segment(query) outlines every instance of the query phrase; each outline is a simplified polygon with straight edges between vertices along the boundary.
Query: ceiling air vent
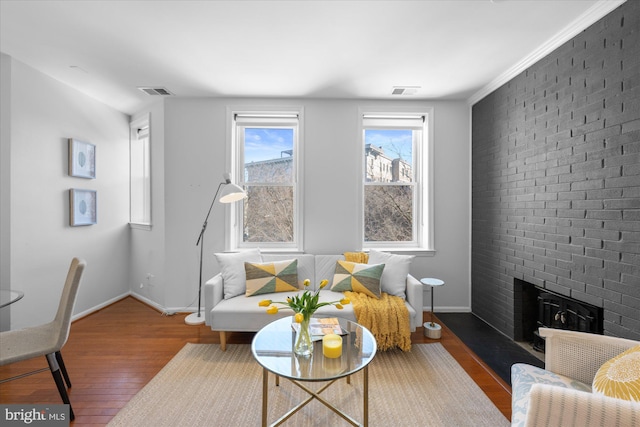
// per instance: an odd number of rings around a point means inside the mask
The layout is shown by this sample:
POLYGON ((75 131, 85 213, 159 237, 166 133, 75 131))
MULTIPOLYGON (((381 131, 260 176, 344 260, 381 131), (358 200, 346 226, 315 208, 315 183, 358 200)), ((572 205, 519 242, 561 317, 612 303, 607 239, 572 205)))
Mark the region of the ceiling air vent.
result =
POLYGON ((418 86, 394 86, 392 89, 392 95, 413 95, 422 87, 418 86))
POLYGON ((152 96, 172 96, 173 94, 165 88, 161 87, 138 87, 138 89, 152 96))

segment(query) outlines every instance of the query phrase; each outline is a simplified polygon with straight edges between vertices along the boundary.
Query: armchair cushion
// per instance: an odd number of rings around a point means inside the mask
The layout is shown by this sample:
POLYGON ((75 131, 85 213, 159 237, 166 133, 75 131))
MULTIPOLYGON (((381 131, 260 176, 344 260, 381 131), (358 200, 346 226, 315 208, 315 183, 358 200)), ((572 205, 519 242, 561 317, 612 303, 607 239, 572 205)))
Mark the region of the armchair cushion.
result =
POLYGON ((538 367, 526 364, 519 363, 513 365, 511 369, 512 385, 512 426, 525 426, 526 417, 530 400, 530 390, 534 384, 545 384, 587 392, 591 392, 591 387, 581 382, 562 375, 557 374, 538 367))

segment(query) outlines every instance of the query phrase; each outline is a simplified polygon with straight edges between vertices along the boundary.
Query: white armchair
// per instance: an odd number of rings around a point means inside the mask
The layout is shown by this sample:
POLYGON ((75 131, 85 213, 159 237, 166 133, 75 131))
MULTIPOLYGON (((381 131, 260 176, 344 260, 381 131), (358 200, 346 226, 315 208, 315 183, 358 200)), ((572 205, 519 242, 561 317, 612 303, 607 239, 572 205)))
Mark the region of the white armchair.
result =
POLYGON ((539 332, 545 339, 545 369, 523 364, 512 365, 512 426, 540 427, 595 426, 640 426, 640 403, 614 398, 606 397, 591 392, 591 385, 598 370, 605 362, 628 349, 640 344, 636 341, 607 336, 555 329, 540 328, 539 332))

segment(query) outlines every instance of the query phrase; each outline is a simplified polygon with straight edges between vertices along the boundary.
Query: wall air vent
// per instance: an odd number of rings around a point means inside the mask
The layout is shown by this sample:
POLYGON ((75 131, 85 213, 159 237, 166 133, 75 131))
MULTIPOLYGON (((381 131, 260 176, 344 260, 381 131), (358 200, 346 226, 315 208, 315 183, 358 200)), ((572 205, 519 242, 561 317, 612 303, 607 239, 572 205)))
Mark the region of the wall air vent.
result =
POLYGON ((418 89, 422 88, 419 86, 393 86, 391 94, 394 95, 413 95, 417 93, 418 89))
POLYGON ((149 95, 154 96, 172 96, 174 95, 170 91, 165 88, 161 87, 138 87, 138 89, 144 92, 149 95))

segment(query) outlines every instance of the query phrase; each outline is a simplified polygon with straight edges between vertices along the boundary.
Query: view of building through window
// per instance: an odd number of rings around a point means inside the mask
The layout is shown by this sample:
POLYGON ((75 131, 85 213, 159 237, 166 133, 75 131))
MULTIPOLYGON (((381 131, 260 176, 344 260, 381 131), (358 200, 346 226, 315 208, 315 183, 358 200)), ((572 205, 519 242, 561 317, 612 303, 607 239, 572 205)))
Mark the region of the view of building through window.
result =
POLYGON ((364 129, 365 152, 364 159, 365 163, 364 176, 364 242, 409 242, 414 240, 414 180, 413 173, 414 131, 410 129, 364 129))
POLYGON ((244 203, 243 216, 243 242, 292 242, 294 238, 294 138, 295 134, 293 128, 243 127, 244 172, 243 176, 245 188, 248 196, 244 203))

